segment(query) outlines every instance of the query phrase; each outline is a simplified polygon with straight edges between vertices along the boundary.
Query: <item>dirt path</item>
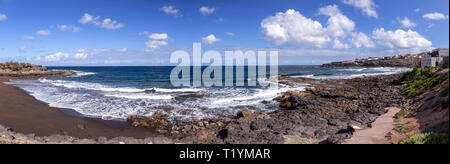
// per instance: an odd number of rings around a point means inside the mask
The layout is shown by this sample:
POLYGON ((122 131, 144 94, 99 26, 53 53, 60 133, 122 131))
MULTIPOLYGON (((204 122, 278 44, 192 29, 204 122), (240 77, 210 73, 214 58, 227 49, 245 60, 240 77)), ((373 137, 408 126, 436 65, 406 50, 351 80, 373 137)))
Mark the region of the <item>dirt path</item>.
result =
POLYGON ((389 108, 387 108, 389 112, 383 115, 382 115, 372 124, 372 128, 366 129, 359 131, 355 132, 352 138, 344 142, 344 144, 388 144, 389 142, 386 138, 387 133, 391 131, 391 130, 395 128, 394 123, 394 115, 400 111, 401 109, 393 107, 389 108))

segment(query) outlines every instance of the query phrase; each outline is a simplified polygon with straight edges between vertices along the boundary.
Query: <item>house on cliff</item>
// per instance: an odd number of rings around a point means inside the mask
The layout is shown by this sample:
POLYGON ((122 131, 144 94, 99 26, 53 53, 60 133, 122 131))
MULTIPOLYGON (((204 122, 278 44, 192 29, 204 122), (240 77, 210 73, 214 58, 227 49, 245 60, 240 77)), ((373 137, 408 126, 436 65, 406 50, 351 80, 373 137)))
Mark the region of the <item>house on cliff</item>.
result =
POLYGON ((430 57, 424 58, 421 61, 421 67, 423 70, 429 67, 442 66, 446 65, 447 66, 448 66, 449 54, 449 49, 447 48, 439 48, 434 50, 430 53, 430 57))
POLYGON ((447 56, 448 58, 449 54, 449 49, 447 48, 439 48, 437 49, 436 49, 431 52, 431 56, 434 57, 442 57, 447 56))

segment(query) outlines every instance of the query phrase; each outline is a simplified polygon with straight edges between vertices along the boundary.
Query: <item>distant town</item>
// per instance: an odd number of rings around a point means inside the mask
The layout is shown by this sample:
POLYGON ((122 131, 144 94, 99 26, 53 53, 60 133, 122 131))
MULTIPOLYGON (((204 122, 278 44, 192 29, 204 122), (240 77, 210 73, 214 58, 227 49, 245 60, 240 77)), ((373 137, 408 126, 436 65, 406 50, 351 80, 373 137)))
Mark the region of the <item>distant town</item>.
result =
POLYGON ((333 62, 328 64, 324 64, 323 67, 408 67, 412 68, 417 67, 422 67, 423 70, 428 67, 441 66, 448 65, 449 59, 448 60, 449 52, 449 48, 439 48, 429 52, 424 52, 417 54, 402 54, 393 56, 379 57, 356 58, 355 60, 342 61, 338 62, 333 62))

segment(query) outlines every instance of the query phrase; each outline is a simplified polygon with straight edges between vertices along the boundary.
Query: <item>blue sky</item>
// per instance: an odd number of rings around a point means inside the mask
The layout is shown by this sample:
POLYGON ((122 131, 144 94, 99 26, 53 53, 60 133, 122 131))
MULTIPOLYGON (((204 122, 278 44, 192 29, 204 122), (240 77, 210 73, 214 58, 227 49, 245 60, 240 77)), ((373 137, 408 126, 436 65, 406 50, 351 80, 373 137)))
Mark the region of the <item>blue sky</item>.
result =
POLYGON ((312 65, 326 63, 331 61, 352 59, 358 57, 377 56, 421 52, 429 49, 449 46, 449 0, 443 0, 313 0, 150 0, 0 0, 0 62, 12 60, 54 66, 146 65, 170 65, 169 60, 170 54, 176 50, 191 51, 193 42, 202 42, 203 50, 218 50, 222 52, 226 50, 279 50, 279 65, 312 65))

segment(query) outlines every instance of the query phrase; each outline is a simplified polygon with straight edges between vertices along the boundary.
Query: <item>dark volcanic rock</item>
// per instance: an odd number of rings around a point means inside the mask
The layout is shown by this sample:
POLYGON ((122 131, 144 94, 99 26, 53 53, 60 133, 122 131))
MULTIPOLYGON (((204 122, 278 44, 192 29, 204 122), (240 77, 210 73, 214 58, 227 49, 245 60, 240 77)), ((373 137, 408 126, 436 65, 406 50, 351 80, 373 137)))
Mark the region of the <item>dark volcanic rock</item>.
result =
POLYGON ((294 130, 287 131, 287 134, 298 135, 302 137, 309 138, 313 137, 319 139, 327 137, 325 143, 339 143, 349 137, 354 130, 351 126, 366 127, 370 127, 370 124, 374 122, 378 116, 387 112, 386 107, 395 106, 400 106, 406 102, 400 91, 402 86, 393 82, 398 79, 398 75, 388 75, 390 76, 367 77, 336 81, 330 81, 313 86, 315 89, 309 89, 302 93, 288 92, 283 96, 277 99, 281 103, 280 108, 287 110, 277 113, 289 113, 291 119, 281 116, 275 116, 271 113, 271 117, 275 117, 280 121, 290 121, 294 122, 294 130), (310 127, 316 132, 310 132, 310 127), (320 119, 326 120, 321 123, 320 119))
POLYGON ((49 71, 45 70, 47 71, 28 72, 0 72, 0 76, 18 77, 21 78, 32 78, 49 77, 65 77, 73 75, 77 74, 76 73, 72 71, 49 71))
MULTIPOLYGON (((279 144, 285 142, 284 136, 295 136, 299 138, 313 140, 317 143, 337 144, 342 142, 346 139, 350 138, 355 130, 353 127, 363 128, 368 127, 374 122, 377 117, 386 112, 385 108, 390 107, 396 104, 400 106, 406 102, 400 91, 402 86, 393 82, 398 79, 398 75, 390 75, 388 76, 368 77, 334 81, 321 81, 311 82, 313 88, 308 89, 303 92, 298 92, 290 91, 275 99, 280 103, 279 110, 268 114, 257 111, 244 110, 237 113, 237 116, 227 121, 220 119, 214 119, 198 121, 191 123, 177 124, 166 129, 163 134, 168 135, 175 139, 180 140, 185 143, 203 144, 205 143, 228 144, 279 144)), ((148 118, 130 117, 129 121, 135 125, 147 125, 151 122, 159 125, 165 121, 159 122, 148 121, 148 118)))

